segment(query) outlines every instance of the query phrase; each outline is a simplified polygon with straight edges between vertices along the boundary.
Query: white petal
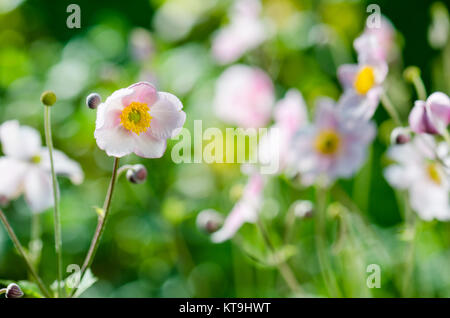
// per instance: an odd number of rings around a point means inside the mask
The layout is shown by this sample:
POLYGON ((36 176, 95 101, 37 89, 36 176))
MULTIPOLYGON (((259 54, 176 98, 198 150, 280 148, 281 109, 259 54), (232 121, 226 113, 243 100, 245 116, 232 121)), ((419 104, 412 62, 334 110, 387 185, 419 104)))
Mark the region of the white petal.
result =
POLYGON ((245 222, 245 215, 246 213, 242 210, 243 206, 239 203, 235 205, 235 206, 226 219, 221 229, 211 235, 211 240, 216 243, 220 243, 225 241, 233 237, 234 235, 245 222))
POLYGON ((97 129, 105 128, 110 127, 117 126, 117 118, 113 118, 124 108, 122 101, 124 97, 132 94, 133 90, 128 88, 124 88, 116 91, 110 96, 106 100, 105 102, 100 104, 97 109, 96 128, 97 129))
POLYGON ((29 166, 25 163, 10 157, 0 157, 0 195, 5 197, 9 199, 13 199, 19 196, 23 189, 23 185, 24 177, 26 173, 29 166))
POLYGON ((152 135, 159 139, 167 139, 174 136, 184 124, 187 115, 182 110, 183 106, 180 100, 176 96, 169 93, 162 92, 158 92, 158 99, 151 107, 149 112, 152 117, 150 125, 150 130, 152 135))
POLYGON ((119 126, 112 128, 108 128, 96 129, 94 133, 95 138, 97 142, 98 147, 106 152, 108 156, 122 157, 131 153, 134 151, 133 134, 135 133, 127 131, 123 126, 119 126))
POLYGON ((26 126, 20 126, 18 121, 13 120, 3 123, 0 127, 0 138, 2 145, 3 151, 6 155, 20 159, 29 159, 35 155, 38 154, 41 147, 41 137, 38 131, 33 128, 26 126))
MULTIPOLYGON (((78 185, 82 183, 84 178, 84 174, 79 163, 71 159, 61 151, 53 149, 53 157, 55 166, 55 170, 56 174, 60 175, 64 175, 70 178, 73 183, 78 185)), ((42 148, 41 153, 41 159, 40 166, 44 168, 46 171, 50 172, 50 162, 48 148, 42 148)))
POLYGON ((38 213, 42 212, 54 205, 51 179, 50 174, 40 168, 34 167, 28 171, 25 180, 25 199, 33 213, 38 213))
POLYGON ((133 152, 137 155, 141 157, 148 158, 158 158, 162 157, 166 149, 166 141, 163 139, 158 139, 148 132, 146 132, 134 137, 133 142, 134 147, 133 152))

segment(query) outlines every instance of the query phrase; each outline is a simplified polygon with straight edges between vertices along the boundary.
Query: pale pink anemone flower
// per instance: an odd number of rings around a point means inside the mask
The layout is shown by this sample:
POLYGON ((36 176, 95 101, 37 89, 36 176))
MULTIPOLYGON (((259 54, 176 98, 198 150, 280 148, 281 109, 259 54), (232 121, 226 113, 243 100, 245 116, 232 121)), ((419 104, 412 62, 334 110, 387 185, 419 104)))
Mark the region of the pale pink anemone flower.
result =
POLYGON ((243 128, 259 128, 264 126, 269 122, 274 102, 274 88, 271 80, 265 72, 258 68, 241 65, 233 65, 227 69, 221 74, 216 83, 215 94, 213 104, 217 117, 227 123, 236 125, 243 128))
POLYGON ((359 119, 368 120, 372 117, 379 103, 381 94, 383 93, 383 84, 388 72, 388 68, 386 62, 378 62, 371 60, 363 60, 356 64, 346 64, 339 67, 338 72, 338 77, 344 88, 344 92, 339 101, 338 106, 345 116, 352 117, 359 119))
POLYGON ((186 115, 182 109, 183 105, 177 97, 169 93, 163 92, 157 92, 152 84, 145 82, 139 82, 126 88, 115 91, 105 102, 99 105, 97 113, 96 127, 94 135, 100 149, 104 150, 109 156, 120 157, 133 153, 143 158, 159 158, 164 154, 166 147, 166 140, 173 137, 179 133, 186 119, 186 115))
POLYGON ((409 117, 409 122, 411 130, 417 133, 439 134, 443 129, 447 129, 447 126, 450 122, 450 98, 445 94, 441 92, 436 92, 430 95, 426 101, 416 101, 414 107, 411 111, 409 117))
POLYGON ((395 30, 391 22, 385 17, 381 15, 379 26, 372 26, 370 27, 366 25, 364 32, 354 41, 354 47, 358 54, 358 58, 364 60, 373 60, 381 62, 388 62, 393 55, 395 39, 395 30))
POLYGON ((217 62, 221 64, 226 64, 231 63, 239 59, 244 53, 257 47, 267 39, 267 25, 260 17, 261 5, 258 0, 240 0, 235 2, 230 13, 230 24, 220 29, 214 37, 212 45, 212 53, 217 62))
MULTIPOLYGON (((6 156, 0 157, 0 196, 9 201, 17 198, 23 193, 26 201, 33 213, 40 213, 54 205, 52 190, 52 186, 49 155, 48 148, 41 146, 41 137, 38 131, 28 126, 20 126, 18 121, 12 120, 3 123, 0 127, 0 136, 3 152, 6 156)), ((83 182, 84 176, 83 171, 78 163, 70 159, 62 152, 58 150, 53 150, 53 154, 55 167, 55 172, 60 175, 65 175, 75 184, 79 184, 83 182)))
POLYGON ((225 220, 223 226, 217 231, 212 234, 211 240, 216 243, 220 243, 225 241, 231 239, 244 223, 254 223, 257 221, 258 215, 261 209, 263 200, 264 180, 263 176, 257 173, 253 173, 249 178, 247 185, 245 186, 243 194, 241 198, 235 205, 225 220))
POLYGON ((275 173, 280 173, 287 167, 292 159, 293 148, 291 147, 291 143, 295 134, 300 128, 308 123, 308 118, 306 104, 301 93, 295 89, 290 89, 280 101, 275 105, 274 114, 275 124, 269 129, 268 133, 261 138, 258 148, 259 160, 261 164, 265 164, 273 162, 278 163, 278 168, 275 173))
POLYGON ((332 100, 325 98, 318 100, 316 108, 315 122, 300 130, 295 137, 293 145, 296 154, 293 168, 300 173, 301 181, 303 185, 308 186, 316 182, 319 182, 324 185, 328 185, 338 178, 348 178, 357 172, 366 159, 368 145, 371 143, 375 136, 375 127, 374 123, 370 121, 356 120, 341 116, 340 111, 332 100))
POLYGON ((422 219, 427 220, 437 219, 443 221, 450 220, 450 204, 449 199, 450 181, 447 168, 450 161, 448 156, 449 152, 448 145, 444 142, 437 144, 432 136, 426 135, 417 135, 412 141, 406 144, 391 146, 388 152, 389 157, 396 162, 385 169, 384 175, 390 185, 397 189, 408 190, 411 207, 415 210, 422 219))

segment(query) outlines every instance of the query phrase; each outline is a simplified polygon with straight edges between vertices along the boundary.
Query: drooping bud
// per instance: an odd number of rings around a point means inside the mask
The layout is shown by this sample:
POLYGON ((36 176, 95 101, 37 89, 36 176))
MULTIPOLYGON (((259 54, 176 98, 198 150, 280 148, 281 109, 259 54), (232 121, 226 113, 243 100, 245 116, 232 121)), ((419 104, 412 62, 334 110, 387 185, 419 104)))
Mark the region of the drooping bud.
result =
POLYGON ((414 106, 409 115, 409 122, 411 130, 417 133, 440 134, 447 126, 450 122, 450 98, 444 93, 440 92, 436 92, 431 94, 426 101, 416 101, 414 106))
POLYGON ((10 283, 6 289, 6 298, 21 298, 24 294, 21 289, 17 284, 13 283, 11 285, 10 283))
POLYGON ((308 218, 312 216, 314 210, 314 206, 312 202, 308 200, 298 200, 293 203, 291 207, 293 210, 296 217, 301 218, 308 218))
POLYGON ((395 145, 399 145, 407 143, 411 140, 411 134, 409 129, 407 128, 402 127, 398 127, 394 129, 391 134, 391 143, 395 145))
POLYGON ((145 166, 141 164, 137 164, 127 170, 126 176, 128 180, 132 183, 136 184, 140 184, 146 181, 147 175, 147 170, 145 166))
POLYGON ((41 95, 40 99, 43 105, 47 106, 51 106, 55 103, 57 99, 55 93, 52 91, 44 91, 41 95))
POLYGON ((220 213, 213 209, 208 209, 200 212, 197 216, 196 220, 196 224, 198 229, 205 232, 209 234, 216 232, 221 226, 223 223, 223 217, 220 213))
POLYGON ((411 83, 413 83, 415 79, 420 77, 421 76, 421 72, 419 68, 416 66, 409 66, 404 70, 403 75, 404 78, 411 83))
POLYGON ((88 95, 86 99, 86 105, 91 109, 95 109, 100 105, 101 101, 101 96, 97 93, 92 93, 88 95))

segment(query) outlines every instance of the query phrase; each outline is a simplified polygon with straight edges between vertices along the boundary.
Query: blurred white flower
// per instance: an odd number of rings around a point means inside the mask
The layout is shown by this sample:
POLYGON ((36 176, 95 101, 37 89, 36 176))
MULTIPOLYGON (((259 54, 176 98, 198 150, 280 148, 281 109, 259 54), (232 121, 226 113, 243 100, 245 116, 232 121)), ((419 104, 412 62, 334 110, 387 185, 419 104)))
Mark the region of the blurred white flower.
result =
POLYGON ((382 85, 388 72, 387 64, 384 62, 368 61, 357 64, 348 64, 340 66, 338 70, 338 77, 345 90, 339 101, 338 106, 345 116, 354 118, 367 120, 372 117, 379 103, 380 97, 383 92, 382 85))
POLYGON ((230 11, 230 24, 224 27, 217 32, 213 40, 212 47, 212 52, 215 59, 221 64, 226 64, 231 63, 239 59, 246 52, 255 48, 267 39, 268 33, 267 25, 260 17, 261 5, 259 0, 237 0, 230 11))
POLYGON ((275 107, 274 114, 275 123, 271 128, 267 134, 262 137, 258 147, 259 161, 263 163, 279 162, 277 173, 278 173, 285 169, 292 158, 292 150, 291 143, 295 134, 303 125, 307 124, 308 120, 306 104, 300 92, 295 89, 290 89, 286 94, 284 98, 278 102, 275 107))
POLYGON ((223 226, 217 231, 212 234, 211 238, 213 242, 218 243, 225 241, 233 237, 242 225, 247 222, 252 223, 256 222, 262 206, 263 197, 262 197, 264 186, 264 179, 260 174, 255 173, 250 176, 241 199, 236 204, 225 220, 223 226))
POLYGON ((414 106, 409 115, 409 123, 412 131, 418 133, 439 134, 443 129, 447 129, 447 126, 450 122, 450 98, 445 94, 441 92, 435 92, 428 97, 426 101, 416 101, 414 106))
POLYGON ((123 89, 118 90, 108 97, 105 102, 98 106, 95 135, 98 146, 110 156, 119 157, 132 153, 145 158, 159 158, 164 154, 166 147, 166 140, 176 135, 181 129, 187 116, 182 110, 183 105, 177 97, 169 93, 157 92, 152 84, 145 82, 140 82, 123 89))
POLYGON ((388 156, 397 162, 385 169, 385 177, 390 185, 398 189, 408 190, 411 206, 423 220, 431 220, 435 218, 442 221, 450 219, 449 190, 449 178, 448 171, 442 163, 442 159, 448 166, 448 145, 445 143, 436 144, 432 136, 424 135, 418 135, 410 142, 406 144, 391 146, 388 151, 388 156))
MULTIPOLYGON (((27 126, 20 126, 18 121, 13 120, 3 123, 0 127, 0 138, 4 155, 0 160, 0 197, 4 197, 10 200, 15 199, 24 192, 26 201, 32 211, 38 213, 46 210, 54 204, 53 199, 48 148, 41 146, 41 138, 39 132, 32 128, 27 126)), ((60 175, 67 175, 74 184, 79 184, 83 181, 84 177, 83 171, 78 163, 70 159, 62 152, 57 150, 53 150, 55 168, 55 172, 60 175)))
POLYGON ((325 184, 329 184, 336 179, 341 177, 346 178, 350 177, 357 172, 365 160, 368 146, 372 141, 375 136, 375 125, 371 121, 352 120, 348 118, 340 116, 340 110, 334 105, 334 101, 325 98, 318 101, 316 111, 315 122, 300 130, 295 137, 293 145, 295 152, 294 168, 301 174, 301 180, 304 185, 310 185, 319 180, 325 184))
POLYGON ((265 126, 269 122, 274 102, 274 90, 272 82, 268 75, 259 68, 251 67, 244 65, 233 65, 224 71, 217 80, 216 84, 214 101, 213 102, 216 114, 222 121, 245 128, 257 128, 265 126))

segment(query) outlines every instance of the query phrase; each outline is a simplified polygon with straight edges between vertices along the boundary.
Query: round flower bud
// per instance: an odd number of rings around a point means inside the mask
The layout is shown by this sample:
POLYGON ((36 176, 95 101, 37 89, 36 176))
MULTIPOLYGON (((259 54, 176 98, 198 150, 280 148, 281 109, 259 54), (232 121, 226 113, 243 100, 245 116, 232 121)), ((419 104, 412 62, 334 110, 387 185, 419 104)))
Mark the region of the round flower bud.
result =
POLYGON ((41 99, 40 97, 42 104, 44 104, 46 106, 51 106, 55 103, 57 98, 56 97, 55 93, 51 91, 44 91, 41 95, 41 99))
POLYGON ((398 127, 394 129, 391 134, 391 143, 395 145, 399 145, 407 143, 411 140, 411 134, 408 128, 398 127))
POLYGON ((417 78, 421 76, 421 72, 419 68, 416 66, 409 66, 404 70, 403 75, 406 80, 412 83, 417 78))
POLYGON ((127 170, 126 176, 128 180, 132 183, 136 184, 140 184, 146 181, 147 175, 147 171, 146 167, 141 164, 136 164, 131 168, 127 170))
POLYGON ((17 284, 13 283, 9 285, 8 286, 6 289, 6 298, 21 298, 24 294, 21 289, 17 284))
POLYGON ((92 93, 88 95, 86 99, 86 105, 91 109, 95 109, 100 105, 101 101, 101 96, 97 93, 92 93))
POLYGON ((196 224, 198 229, 205 232, 209 234, 211 234, 215 232, 220 228, 223 223, 223 217, 220 213, 215 210, 211 209, 207 209, 200 212, 197 216, 196 220, 196 224))
POLYGON ((293 203, 291 208, 292 208, 296 217, 301 218, 308 218, 312 216, 314 210, 314 206, 312 202, 308 200, 298 200, 293 203))
POLYGON ((9 201, 9 200, 6 196, 0 195, 0 207, 4 207, 4 206, 8 205, 9 201))

